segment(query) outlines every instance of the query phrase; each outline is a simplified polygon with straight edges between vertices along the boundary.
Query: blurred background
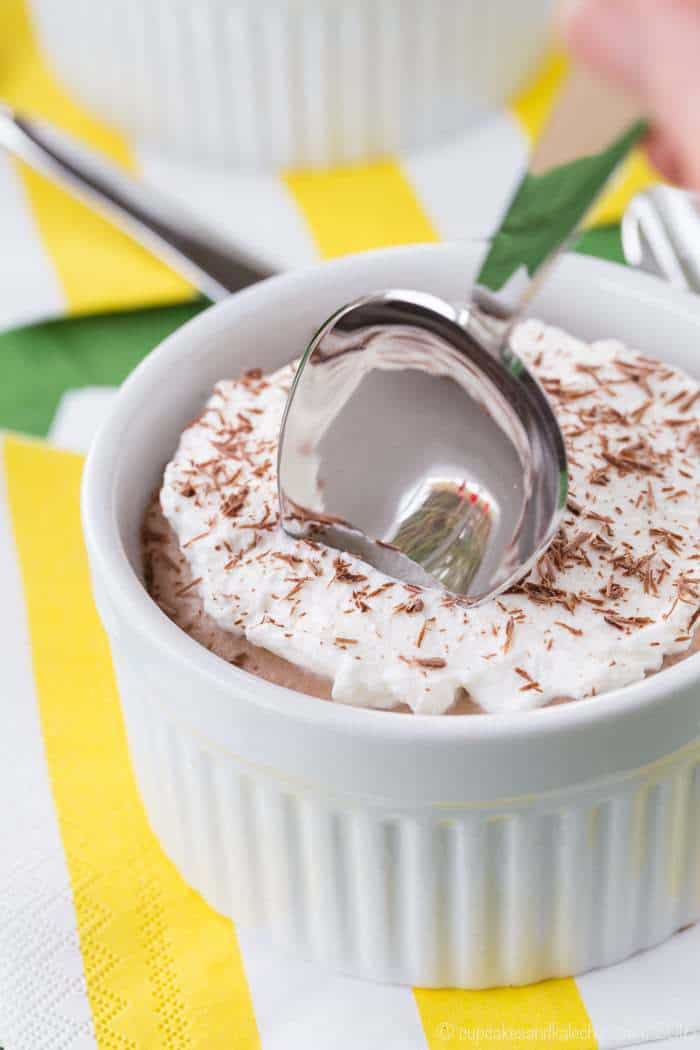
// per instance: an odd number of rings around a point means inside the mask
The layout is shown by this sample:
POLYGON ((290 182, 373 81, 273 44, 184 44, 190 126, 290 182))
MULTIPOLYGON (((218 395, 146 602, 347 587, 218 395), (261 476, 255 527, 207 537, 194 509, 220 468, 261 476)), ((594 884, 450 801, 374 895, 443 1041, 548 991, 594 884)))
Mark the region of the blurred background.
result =
MULTIPOLYGON (((266 272, 286 269, 351 252, 404 243, 488 236, 496 225, 567 71, 567 60, 552 31, 553 0, 210 0, 0 0, 0 102, 22 115, 47 121, 194 214, 266 272)), ((92 210, 0 147, 0 426, 55 438, 82 449, 113 388, 157 341, 207 304, 189 283, 92 210)), ((636 152, 597 211, 580 248, 620 260, 618 220, 629 197, 656 180, 641 151, 636 152)))

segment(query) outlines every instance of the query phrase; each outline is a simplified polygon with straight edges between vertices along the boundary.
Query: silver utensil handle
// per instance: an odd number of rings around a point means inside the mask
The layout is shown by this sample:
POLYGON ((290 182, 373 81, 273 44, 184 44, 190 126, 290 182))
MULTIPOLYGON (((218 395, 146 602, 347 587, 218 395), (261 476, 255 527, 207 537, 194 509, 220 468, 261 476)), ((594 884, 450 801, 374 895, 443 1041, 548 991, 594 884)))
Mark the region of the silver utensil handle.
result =
POLYGON ((665 279, 674 287, 700 294, 700 195, 665 185, 659 185, 635 196, 628 206, 622 218, 621 231, 623 251, 628 264, 665 279))
POLYGON ((191 214, 178 202, 169 199, 126 174, 64 133, 42 122, 19 116, 6 106, 0 106, 0 145, 38 172, 57 182, 74 195, 94 208, 169 265, 215 302, 272 274, 245 257, 244 252, 191 214))

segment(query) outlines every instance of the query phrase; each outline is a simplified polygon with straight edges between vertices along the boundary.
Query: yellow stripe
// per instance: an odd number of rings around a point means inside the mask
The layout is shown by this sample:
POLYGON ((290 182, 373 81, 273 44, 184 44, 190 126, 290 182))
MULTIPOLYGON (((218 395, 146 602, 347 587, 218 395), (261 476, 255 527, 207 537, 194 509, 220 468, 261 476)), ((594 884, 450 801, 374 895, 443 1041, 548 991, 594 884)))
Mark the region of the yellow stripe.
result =
POLYGON ((107 641, 93 606, 79 519, 79 487, 82 459, 8 436, 3 447, 10 508, 26 598, 36 685, 49 773, 72 886, 87 987, 98 1044, 104 1050, 186 1050, 259 1050, 259 1040, 247 983, 232 926, 186 886, 162 852, 148 826, 132 775, 107 641))
MULTIPOLYGON (((55 267, 65 294, 69 313, 83 313, 140 306, 192 297, 190 285, 109 223, 21 163, 19 167, 31 209, 45 247, 55 267)), ((135 164, 128 145, 123 137, 100 124, 62 90, 46 64, 34 34, 24 0, 4 0, 1 11, 2 37, 0 44, 0 98, 21 111, 40 116, 53 122, 128 170, 135 171, 135 164)))
POLYGON ((286 173, 283 178, 308 224, 322 258, 330 258, 348 253, 395 245, 438 241, 439 237, 419 201, 413 189, 396 162, 389 160, 361 166, 339 168, 326 171, 299 171, 286 173))
POLYGON ((549 981, 521 988, 509 988, 472 991, 415 989, 414 993, 429 1050, 445 1050, 451 1046, 467 1046, 472 1050, 531 1050, 535 1046, 545 1047, 549 1050, 596 1050, 597 1041, 574 979, 549 981))
POLYGON ((560 51, 554 51, 544 63, 538 74, 527 87, 511 103, 509 107, 511 113, 518 121, 530 141, 534 142, 542 131, 550 115, 558 90, 568 71, 568 63, 566 57, 560 51))

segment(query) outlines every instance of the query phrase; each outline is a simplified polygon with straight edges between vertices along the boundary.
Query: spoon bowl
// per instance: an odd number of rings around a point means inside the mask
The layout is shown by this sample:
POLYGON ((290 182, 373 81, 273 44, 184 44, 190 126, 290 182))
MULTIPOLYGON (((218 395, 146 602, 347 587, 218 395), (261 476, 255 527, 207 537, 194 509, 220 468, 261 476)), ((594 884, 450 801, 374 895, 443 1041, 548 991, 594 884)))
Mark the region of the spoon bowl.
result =
POLYGON ((559 526, 566 502, 567 474, 565 447, 557 422, 544 392, 516 355, 484 331, 474 334, 477 307, 461 308, 422 292, 391 290, 367 296, 339 310, 314 336, 298 368, 282 424, 278 463, 279 494, 283 528, 294 537, 316 540, 356 555, 383 572, 414 585, 446 588, 475 604, 503 590, 530 567, 546 547, 559 526))

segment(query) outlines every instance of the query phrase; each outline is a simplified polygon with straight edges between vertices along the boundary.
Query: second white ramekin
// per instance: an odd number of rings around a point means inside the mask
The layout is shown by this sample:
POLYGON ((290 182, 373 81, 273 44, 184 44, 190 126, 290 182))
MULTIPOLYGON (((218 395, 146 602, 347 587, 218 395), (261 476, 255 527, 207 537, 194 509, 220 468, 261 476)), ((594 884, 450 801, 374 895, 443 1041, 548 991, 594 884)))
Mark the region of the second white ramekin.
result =
POLYGON ((416 148, 461 130, 480 107, 502 104, 532 73, 546 45, 552 0, 194 0, 29 0, 41 42, 61 81, 97 113, 142 143, 198 161, 221 161, 249 166, 300 167, 356 162, 401 149, 416 148))
MULTIPOLYGON (((298 354, 320 319, 358 295, 386 286, 418 287, 457 301, 480 257, 480 248, 462 245, 402 249, 351 258, 266 282, 210 310, 169 338, 127 381, 91 452, 85 473, 83 513, 96 599, 111 642, 134 768, 151 825, 184 877, 215 907, 241 922, 260 927, 281 947, 357 976, 426 986, 519 984, 603 966, 656 943, 700 916, 700 655, 629 688, 585 701, 538 711, 497 716, 417 717, 329 704, 271 685, 221 661, 176 628, 149 599, 140 579, 139 531, 142 512, 185 422, 195 414, 215 380, 248 367, 272 368, 298 354)), ((572 256, 563 261, 534 308, 539 315, 587 337, 616 336, 696 372, 700 304, 652 280, 599 261, 572 256)))

